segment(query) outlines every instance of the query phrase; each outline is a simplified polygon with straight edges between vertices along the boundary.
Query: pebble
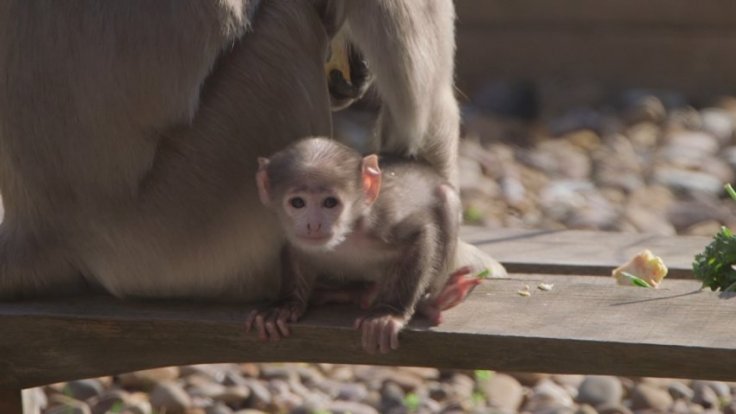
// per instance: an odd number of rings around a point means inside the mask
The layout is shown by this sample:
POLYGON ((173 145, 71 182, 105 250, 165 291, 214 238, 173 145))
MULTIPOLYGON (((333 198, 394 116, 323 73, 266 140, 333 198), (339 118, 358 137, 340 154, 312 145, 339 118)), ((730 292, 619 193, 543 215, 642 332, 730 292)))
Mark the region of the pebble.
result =
POLYGON ((673 399, 680 399, 689 401, 693 399, 694 391, 685 384, 679 381, 674 381, 667 385, 667 389, 673 399))
POLYGON ((133 372, 119 375, 120 385, 126 388, 141 389, 149 389, 162 381, 170 381, 179 377, 180 372, 178 367, 167 367, 161 368, 133 372))
POLYGON ((613 404, 604 404, 597 407, 598 414, 632 414, 632 411, 627 407, 619 403, 613 404))
POLYGON ((524 396, 524 392, 520 383, 513 376, 496 373, 486 380, 481 380, 478 384, 481 390, 491 407, 495 407, 508 412, 515 412, 521 404, 524 396))
POLYGON ((634 410, 652 409, 662 411, 666 410, 673 403, 673 399, 668 392, 649 384, 642 383, 635 386, 632 392, 631 399, 631 408, 634 410))
POLYGON ((597 406, 609 404, 614 404, 620 402, 623 396, 623 388, 620 381, 617 378, 609 376, 587 376, 580 385, 578 392, 577 401, 581 403, 597 406))
POLYGON ((91 414, 91 409, 86 403, 64 395, 58 394, 50 397, 49 400, 49 407, 45 412, 45 414, 91 414))
POLYGON ((176 413, 183 413, 185 409, 191 407, 191 398, 180 385, 175 382, 169 381, 165 381, 157 384, 150 393, 150 401, 152 406, 158 410, 166 410, 167 413, 175 414, 176 413))
POLYGON ((692 386, 693 390, 693 394, 692 401, 702 406, 707 409, 712 408, 718 407, 720 404, 720 397, 712 387, 710 387, 708 383, 703 381, 693 381, 692 386))
POLYGON ((705 108, 700 111, 700 115, 702 122, 702 129, 719 140, 720 145, 729 143, 733 136, 734 129, 736 128, 732 114, 728 111, 720 108, 705 108))

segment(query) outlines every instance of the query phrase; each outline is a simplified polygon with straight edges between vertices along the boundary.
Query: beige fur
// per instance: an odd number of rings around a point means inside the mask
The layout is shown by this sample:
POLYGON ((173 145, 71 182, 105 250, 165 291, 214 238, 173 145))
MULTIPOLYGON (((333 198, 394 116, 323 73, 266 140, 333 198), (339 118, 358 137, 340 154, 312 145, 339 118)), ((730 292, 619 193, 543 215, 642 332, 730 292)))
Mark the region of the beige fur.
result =
POLYGON ((0 185, 6 215, 0 229, 0 297, 63 293, 98 284, 117 296, 261 299, 275 294, 281 232, 259 202, 252 176, 257 169, 256 156, 271 154, 297 138, 331 133, 329 102, 323 68, 329 32, 345 18, 356 43, 364 49, 387 105, 380 131, 386 151, 424 157, 453 180, 458 129, 457 104, 452 94, 452 1, 346 0, 344 11, 340 0, 262 0, 253 23, 246 17, 250 1, 224 0, 82 0, 70 3, 51 0, 7 0, 0 2, 0 185))

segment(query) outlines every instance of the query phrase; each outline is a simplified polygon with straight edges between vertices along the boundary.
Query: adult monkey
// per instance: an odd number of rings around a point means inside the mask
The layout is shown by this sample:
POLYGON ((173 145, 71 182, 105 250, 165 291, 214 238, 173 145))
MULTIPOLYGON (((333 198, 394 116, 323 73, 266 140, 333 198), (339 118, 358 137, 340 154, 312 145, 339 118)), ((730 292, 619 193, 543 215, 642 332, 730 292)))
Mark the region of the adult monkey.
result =
MULTIPOLYGON (((93 284, 121 297, 164 297, 260 299, 275 295, 278 278, 273 276, 282 236, 275 221, 260 205, 252 177, 258 155, 270 154, 301 136, 330 134, 329 98, 323 69, 328 37, 345 19, 351 38, 365 53, 385 102, 380 131, 385 151, 425 158, 446 176, 454 180, 458 118, 457 105, 452 95, 453 9, 451 0, 260 0, 190 0, 77 1, 9 0, 0 2, 0 186, 6 211, 0 231, 0 296, 6 298, 75 292, 93 284)), ((464 245, 462 261, 482 258, 474 248, 464 245)))

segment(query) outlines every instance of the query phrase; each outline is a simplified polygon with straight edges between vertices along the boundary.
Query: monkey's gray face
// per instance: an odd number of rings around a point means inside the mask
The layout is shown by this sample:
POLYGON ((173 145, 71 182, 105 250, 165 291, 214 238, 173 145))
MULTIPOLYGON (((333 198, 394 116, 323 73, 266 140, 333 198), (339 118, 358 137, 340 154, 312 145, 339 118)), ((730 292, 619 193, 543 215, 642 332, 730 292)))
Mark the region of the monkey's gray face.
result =
POLYGON ((350 210, 340 195, 330 191, 318 190, 310 191, 291 191, 285 195, 282 208, 285 214, 285 220, 284 224, 287 235, 291 243, 308 250, 331 250, 345 240, 346 235, 349 231, 349 224, 343 218, 343 212, 350 210))

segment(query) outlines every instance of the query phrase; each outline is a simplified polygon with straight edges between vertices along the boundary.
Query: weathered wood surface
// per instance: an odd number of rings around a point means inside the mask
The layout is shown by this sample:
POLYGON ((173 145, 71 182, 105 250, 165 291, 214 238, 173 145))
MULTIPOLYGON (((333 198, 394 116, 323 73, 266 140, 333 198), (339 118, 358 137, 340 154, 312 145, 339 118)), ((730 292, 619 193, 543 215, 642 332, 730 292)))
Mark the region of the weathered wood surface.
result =
POLYGON ((247 305, 161 302, 125 302, 106 297, 78 298, 0 303, 0 396, 13 396, 17 389, 66 380, 114 374, 159 366, 242 361, 294 361, 426 366, 473 369, 698 378, 736 380, 736 334, 731 325, 736 305, 732 296, 699 290, 699 283, 692 279, 667 279, 660 290, 615 286, 609 270, 643 248, 653 249, 678 276, 686 276, 692 256, 708 242, 709 238, 644 236, 639 234, 503 230, 497 231, 465 227, 462 236, 504 261, 510 269, 535 273, 512 274, 510 278, 489 280, 475 290, 463 305, 446 313, 443 325, 429 328, 425 321, 418 320, 401 336, 401 350, 387 355, 369 355, 360 350, 358 333, 350 327, 359 310, 349 307, 326 307, 313 310, 294 329, 293 337, 267 345, 244 332, 243 321, 251 308, 247 305), (556 285, 549 293, 535 288, 542 281, 556 285), (516 293, 528 284, 533 294, 525 298, 516 293))
POLYGON ((557 0, 553 1, 521 0, 508 1, 504 0, 455 0, 460 25, 478 24, 551 25, 569 26, 574 25, 599 26, 604 25, 627 26, 649 28, 663 26, 682 28, 710 28, 733 29, 736 25, 736 3, 728 0, 703 0, 696 2, 689 0, 618 0, 614 2, 600 2, 592 3, 586 0, 557 0))
POLYGON ((21 392, 19 389, 0 389, 0 413, 5 414, 23 414, 23 408, 21 392))
POLYGON ((736 58, 727 52, 736 49, 736 3, 720 0, 689 1, 675 0, 592 2, 577 0, 536 1, 532 0, 458 0, 456 4, 458 15, 457 58, 458 86, 468 94, 487 82, 497 80, 528 80, 560 85, 590 82, 603 87, 603 93, 614 93, 624 88, 652 88, 673 89, 696 98, 707 98, 728 93, 736 88, 736 58))
POLYGON ((266 345, 242 330, 248 306, 229 305, 121 302, 102 297, 0 304, 0 388, 27 387, 58 381, 119 373, 158 366, 241 361, 295 361, 425 366, 523 371, 708 378, 736 381, 736 332, 732 329, 735 301, 711 292, 699 291, 696 281, 670 280, 660 290, 615 286, 609 278, 518 275, 513 278, 490 280, 476 289, 465 304, 446 313, 446 322, 432 329, 419 320, 401 336, 401 349, 387 355, 369 355, 360 350, 358 333, 350 327, 359 310, 348 307, 325 307, 311 311, 288 339, 266 345), (551 292, 537 291, 534 286, 544 279, 556 284, 551 292), (533 290, 531 297, 520 297, 516 291, 528 283, 533 290))
POLYGON ((624 263, 635 254, 645 249, 649 249, 656 255, 662 257, 669 270, 669 278, 692 278, 692 262, 695 255, 701 252, 712 239, 707 237, 689 236, 668 237, 634 233, 623 233, 580 231, 559 231, 506 229, 492 230, 467 226, 462 229, 462 237, 476 245, 502 262, 510 272, 529 273, 601 275, 610 276, 612 269, 624 263))

